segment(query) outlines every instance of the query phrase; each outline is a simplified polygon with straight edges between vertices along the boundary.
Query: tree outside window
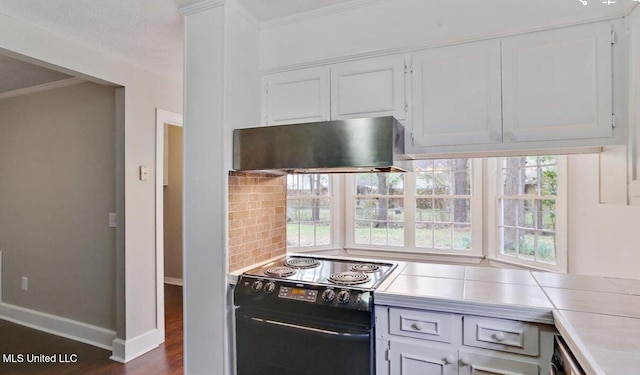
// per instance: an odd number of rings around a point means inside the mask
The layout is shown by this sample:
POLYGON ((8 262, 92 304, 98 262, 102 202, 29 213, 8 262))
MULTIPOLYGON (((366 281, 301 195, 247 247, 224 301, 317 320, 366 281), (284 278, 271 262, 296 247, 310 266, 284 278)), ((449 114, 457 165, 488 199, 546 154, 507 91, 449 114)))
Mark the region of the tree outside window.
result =
POLYGON ((405 175, 400 173, 360 173, 356 175, 355 208, 355 224, 354 228, 355 234, 355 243, 360 244, 383 246, 404 246, 404 209, 405 175))
POLYGON ((541 156, 513 157, 502 159, 501 172, 501 193, 498 198, 500 253, 506 256, 533 262, 539 262, 553 265, 557 264, 556 253, 556 202, 558 191, 558 165, 557 156, 541 156))
POLYGON ((415 244, 417 248, 465 250, 471 250, 471 198, 472 174, 471 163, 469 159, 445 159, 441 160, 424 160, 415 162, 416 190, 415 244))
POLYGON ((287 176, 287 247, 303 247, 326 246, 331 245, 331 203, 330 176, 326 174, 299 174, 287 176))

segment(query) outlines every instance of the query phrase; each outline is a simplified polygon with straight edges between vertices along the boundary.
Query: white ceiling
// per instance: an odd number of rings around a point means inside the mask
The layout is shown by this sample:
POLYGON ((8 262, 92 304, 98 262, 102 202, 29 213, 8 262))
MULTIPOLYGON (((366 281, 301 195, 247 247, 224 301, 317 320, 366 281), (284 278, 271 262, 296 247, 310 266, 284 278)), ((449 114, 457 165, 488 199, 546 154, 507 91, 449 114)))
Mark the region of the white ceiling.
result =
MULTIPOLYGON (((51 0, 0 0, 0 13, 29 23, 89 47, 115 55, 136 65, 178 80, 182 80, 183 52, 183 20, 178 8, 200 2, 200 0, 109 0, 105 1, 51 0)), ((237 0, 240 4, 262 21, 269 20, 353 0, 237 0)), ((5 75, 1 70, 0 75, 5 75)))
POLYGON ((177 8, 190 0, 109 0, 103 1, 83 0, 0 0, 0 13, 36 25, 40 28, 90 47, 119 57, 144 68, 182 80, 183 21, 177 8))
MULTIPOLYGON (((203 0, 111 0, 101 1, 83 0, 0 0, 0 13, 36 25, 40 28, 87 46, 119 57, 136 65, 171 77, 177 80, 182 80, 183 40, 183 20, 178 8, 200 2, 203 0)), ((326 7, 338 7, 345 5, 399 0, 235 0, 262 22, 307 12, 326 7)), ((481 0, 499 4, 504 1, 522 1, 522 17, 533 16, 529 13, 543 12, 553 19, 553 13, 549 13, 550 8, 564 10, 569 9, 589 18, 597 18, 622 14, 624 9, 638 3, 631 0, 619 0, 612 6, 603 5, 600 0, 587 0, 590 5, 582 7, 578 0, 481 0)), ((445 0, 424 0, 433 2, 434 6, 445 0)), ((7 75, 0 70, 0 76, 7 75)))

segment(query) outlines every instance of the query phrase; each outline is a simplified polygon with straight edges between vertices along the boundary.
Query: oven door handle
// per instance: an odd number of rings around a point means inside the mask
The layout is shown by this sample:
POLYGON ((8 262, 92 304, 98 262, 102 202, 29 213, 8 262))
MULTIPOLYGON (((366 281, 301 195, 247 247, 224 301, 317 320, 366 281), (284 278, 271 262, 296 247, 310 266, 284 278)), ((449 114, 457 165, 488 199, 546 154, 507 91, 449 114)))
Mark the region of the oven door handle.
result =
POLYGON ((358 333, 340 332, 336 331, 302 326, 294 324, 259 318, 251 317, 250 319, 256 322, 272 325, 275 325, 285 327, 312 332, 328 335, 332 335, 337 336, 355 338, 365 338, 370 337, 370 333, 358 333))

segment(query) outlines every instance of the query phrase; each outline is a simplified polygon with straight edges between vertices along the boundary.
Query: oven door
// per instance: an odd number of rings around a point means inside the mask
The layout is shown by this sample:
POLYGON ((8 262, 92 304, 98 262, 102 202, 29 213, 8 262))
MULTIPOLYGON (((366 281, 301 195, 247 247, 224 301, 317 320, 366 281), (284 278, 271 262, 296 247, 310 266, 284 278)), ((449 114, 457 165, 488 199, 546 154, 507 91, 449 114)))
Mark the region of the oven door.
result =
POLYGON ((368 329, 315 320, 311 318, 305 319, 285 314, 270 314, 238 309, 236 313, 236 353, 237 375, 353 375, 373 375, 373 349, 372 330, 368 329))

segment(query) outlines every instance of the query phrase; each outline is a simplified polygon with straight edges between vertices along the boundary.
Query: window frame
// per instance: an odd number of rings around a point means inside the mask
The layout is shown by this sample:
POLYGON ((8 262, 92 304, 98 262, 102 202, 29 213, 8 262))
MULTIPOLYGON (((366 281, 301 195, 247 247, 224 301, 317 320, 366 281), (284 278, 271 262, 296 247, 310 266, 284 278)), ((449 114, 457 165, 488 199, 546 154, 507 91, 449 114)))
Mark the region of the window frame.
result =
MULTIPOLYGON (((445 256, 479 258, 483 258, 483 179, 483 168, 481 159, 468 158, 472 164, 471 168, 472 176, 470 204, 471 214, 471 230, 472 238, 470 250, 459 250, 417 247, 415 239, 416 229, 415 219, 416 215, 415 203, 418 196, 416 189, 416 175, 414 171, 406 173, 404 178, 405 190, 403 206, 404 214, 404 246, 387 246, 355 243, 355 204, 357 197, 355 193, 355 175, 347 175, 345 179, 343 194, 344 207, 345 251, 367 255, 363 252, 375 252, 379 255, 398 257, 402 255, 409 255, 405 258, 416 258, 433 255, 437 257, 445 256)), ((441 261, 445 258, 437 258, 441 261)))
POLYGON ((534 269, 563 273, 567 273, 567 258, 568 251, 567 240, 568 236, 567 229, 568 212, 567 208, 568 198, 567 194, 568 176, 567 166, 569 161, 566 155, 555 155, 557 159, 557 170, 558 181, 557 194, 555 199, 556 213, 556 226, 555 230, 556 238, 556 265, 509 256, 501 253, 500 248, 500 214, 499 203, 502 196, 500 190, 502 174, 501 167, 505 157, 492 158, 487 161, 487 173, 489 177, 487 183, 487 190, 488 196, 486 208, 487 212, 487 223, 488 251, 487 256, 489 260, 534 269))

